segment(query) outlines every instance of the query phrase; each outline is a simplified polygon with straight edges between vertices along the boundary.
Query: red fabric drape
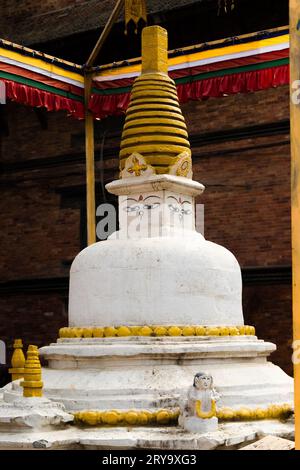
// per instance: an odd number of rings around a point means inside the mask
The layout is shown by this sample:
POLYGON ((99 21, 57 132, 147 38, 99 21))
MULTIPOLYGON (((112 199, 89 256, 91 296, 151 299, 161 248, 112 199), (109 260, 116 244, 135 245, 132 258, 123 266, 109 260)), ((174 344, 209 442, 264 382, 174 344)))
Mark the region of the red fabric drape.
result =
MULTIPOLYGON (((220 97, 233 94, 242 93, 248 93, 289 84, 289 65, 274 67, 260 70, 245 72, 206 79, 177 85, 177 89, 180 103, 184 103, 191 100, 196 100, 207 99, 211 97, 220 97)), ((122 94, 106 95, 95 94, 91 95, 90 108, 95 117, 100 119, 112 115, 118 115, 126 111, 130 100, 130 92, 122 94)))
POLYGON ((180 102, 184 103, 190 100, 206 99, 212 97, 220 97, 232 94, 254 92, 289 84, 289 68, 288 64, 283 66, 255 71, 246 72, 207 79, 198 81, 188 84, 178 85, 177 89, 180 102))
POLYGON ((74 117, 80 119, 84 118, 84 106, 81 102, 50 93, 46 91, 34 88, 14 82, 3 80, 6 85, 6 94, 7 98, 19 103, 33 107, 43 107, 50 111, 58 111, 62 110, 67 112, 74 117))
POLYGON ((127 93, 110 95, 103 95, 95 94, 91 96, 89 108, 93 114, 96 119, 101 119, 111 115, 119 115, 126 111, 128 107, 130 99, 130 92, 127 93))
MULTIPOLYGON (((191 81, 190 83, 180 84, 177 87, 179 99, 181 103, 193 100, 207 99, 211 97, 220 97, 232 94, 253 92, 267 89, 289 84, 289 64, 277 67, 210 78, 205 80, 191 81)), ((19 103, 34 107, 44 107, 49 111, 57 111, 64 110, 74 117, 80 119, 84 119, 84 106, 83 102, 53 94, 49 92, 3 79, 6 85, 6 94, 8 98, 19 103)), ((110 115, 119 115, 125 112, 129 104, 130 98, 130 92, 126 93, 106 95, 92 94, 90 102, 90 109, 96 119, 101 119, 110 115)))

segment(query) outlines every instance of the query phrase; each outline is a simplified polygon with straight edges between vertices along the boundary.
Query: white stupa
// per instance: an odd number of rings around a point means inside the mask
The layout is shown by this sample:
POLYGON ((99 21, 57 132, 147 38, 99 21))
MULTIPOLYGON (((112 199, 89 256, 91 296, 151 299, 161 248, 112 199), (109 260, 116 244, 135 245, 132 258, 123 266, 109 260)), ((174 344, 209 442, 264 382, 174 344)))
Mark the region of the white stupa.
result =
MULTIPOLYGON (((146 446, 151 446, 150 432, 138 428, 143 425, 161 426, 177 420, 180 400, 186 395, 196 373, 203 370, 212 375, 219 394, 218 413, 219 421, 252 421, 261 426, 262 419, 283 418, 293 409, 293 380, 267 359, 276 347, 257 338, 253 327, 244 326, 242 306, 242 284, 240 267, 234 256, 227 249, 206 240, 195 228, 195 198, 204 191, 204 186, 192 180, 192 159, 185 122, 180 109, 175 84, 168 76, 167 31, 155 26, 143 29, 143 72, 135 82, 123 132, 120 156, 120 179, 106 186, 108 191, 119 196, 120 229, 107 240, 88 247, 77 256, 71 268, 69 314, 69 326, 62 329, 58 342, 40 350, 49 367, 43 369, 44 392, 47 398, 61 403, 84 424, 92 424, 101 428, 108 424, 117 427, 124 423, 135 425, 136 442, 143 438, 146 446)), ((5 388, 5 400, 13 401, 22 393, 18 381, 5 388)), ((96 448, 108 440, 108 430, 103 436, 98 433, 96 448)), ((178 429, 174 427, 169 436, 174 441, 178 429)), ((185 448, 179 436, 176 448, 185 448)), ((113 446, 116 434, 112 433, 109 446, 113 446)))

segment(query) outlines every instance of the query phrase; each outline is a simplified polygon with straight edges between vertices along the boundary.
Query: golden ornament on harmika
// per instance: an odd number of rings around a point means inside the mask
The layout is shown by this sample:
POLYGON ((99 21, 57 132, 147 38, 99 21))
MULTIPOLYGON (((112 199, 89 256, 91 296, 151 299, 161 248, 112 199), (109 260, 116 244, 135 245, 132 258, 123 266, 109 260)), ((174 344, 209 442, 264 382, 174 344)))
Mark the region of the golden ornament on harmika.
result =
POLYGON ((120 154, 120 168, 122 178, 145 176, 150 176, 154 174, 170 174, 192 178, 192 163, 190 146, 186 124, 180 108, 175 82, 168 75, 168 36, 166 30, 158 26, 152 26, 143 29, 142 38, 142 74, 135 80, 132 90, 130 102, 127 112, 122 138, 120 154))
POLYGON ((24 381, 20 383, 23 388, 23 396, 28 398, 31 397, 42 397, 43 393, 43 384, 41 374, 41 366, 39 358, 39 354, 37 346, 30 345, 27 352, 27 358, 25 363, 24 374, 24 381))
POLYGON ((10 373, 12 377, 12 381, 14 381, 23 378, 24 376, 25 357, 23 351, 23 344, 21 339, 16 339, 13 346, 14 350, 12 357, 11 362, 12 367, 9 369, 9 373, 10 373))

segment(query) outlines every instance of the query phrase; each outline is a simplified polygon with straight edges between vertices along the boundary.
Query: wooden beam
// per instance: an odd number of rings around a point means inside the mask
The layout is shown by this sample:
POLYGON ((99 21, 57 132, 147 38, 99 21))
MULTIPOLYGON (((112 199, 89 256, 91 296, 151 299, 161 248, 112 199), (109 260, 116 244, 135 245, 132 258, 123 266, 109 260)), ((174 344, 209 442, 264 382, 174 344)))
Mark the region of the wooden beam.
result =
MULTIPOLYGON (((293 312, 294 334, 294 342, 300 341, 300 176, 300 104, 295 101, 295 81, 300 79, 300 0, 290 0, 290 59, 292 96, 291 105, 291 140, 292 162, 292 246, 293 268, 293 312)), ((295 425, 296 435, 296 449, 300 451, 300 365, 299 361, 294 361, 295 387, 295 417, 296 421, 295 425)))
POLYGON ((89 103, 91 94, 92 82, 92 74, 85 74, 85 82, 84 80, 85 88, 85 137, 86 159, 86 185, 87 189, 86 194, 87 218, 87 242, 89 246, 96 242, 96 213, 95 190, 95 172, 94 149, 94 121, 92 113, 89 110, 89 103))
MULTIPOLYGON (((169 50, 167 55, 171 56, 176 53, 177 55, 180 50, 180 53, 186 53, 190 52, 192 53, 198 49, 202 49, 205 45, 205 47, 209 46, 210 47, 218 45, 222 45, 226 43, 230 45, 235 42, 235 38, 231 37, 226 37, 228 38, 224 38, 212 41, 208 41, 204 43, 198 43, 192 46, 188 46, 169 50)), ((261 34, 261 31, 256 31, 256 32, 244 34, 245 35, 238 35, 239 39, 253 38, 253 41, 258 38, 256 37, 261 34)), ((282 32, 283 31, 288 30, 289 26, 287 25, 281 27, 268 29, 268 33, 282 32)), ((116 62, 107 64, 104 65, 105 69, 113 68, 113 66, 122 66, 125 60, 121 60, 116 62)), ((130 59, 126 59, 126 63, 129 65, 132 64, 136 64, 138 57, 130 59)), ((101 71, 102 66, 98 66, 93 69, 97 76, 97 72, 101 71)))
POLYGON ((88 68, 93 66, 101 50, 106 39, 110 32, 113 25, 118 19, 124 6, 125 2, 125 0, 118 0, 112 13, 101 34, 88 60, 86 64, 88 68))
POLYGON ((93 75, 92 68, 114 24, 118 18, 126 0, 118 0, 115 7, 96 44, 85 66, 85 136, 86 158, 86 174, 87 192, 86 196, 87 202, 87 238, 88 246, 96 242, 96 225, 95 182, 94 132, 94 122, 92 113, 89 110, 89 105, 92 89, 92 79, 93 75))

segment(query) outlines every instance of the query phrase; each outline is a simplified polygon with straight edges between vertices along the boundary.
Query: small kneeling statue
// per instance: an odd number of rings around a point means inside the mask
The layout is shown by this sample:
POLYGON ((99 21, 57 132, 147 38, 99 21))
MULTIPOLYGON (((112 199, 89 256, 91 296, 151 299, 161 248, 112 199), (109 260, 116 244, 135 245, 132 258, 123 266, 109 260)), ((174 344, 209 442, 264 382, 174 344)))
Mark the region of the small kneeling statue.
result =
POLYGON ((186 431, 196 433, 203 433, 217 431, 218 427, 218 423, 216 407, 216 402, 220 397, 213 387, 213 379, 211 375, 206 373, 199 373, 195 375, 193 386, 189 389, 188 396, 188 400, 182 410, 179 422, 180 424, 186 431))

